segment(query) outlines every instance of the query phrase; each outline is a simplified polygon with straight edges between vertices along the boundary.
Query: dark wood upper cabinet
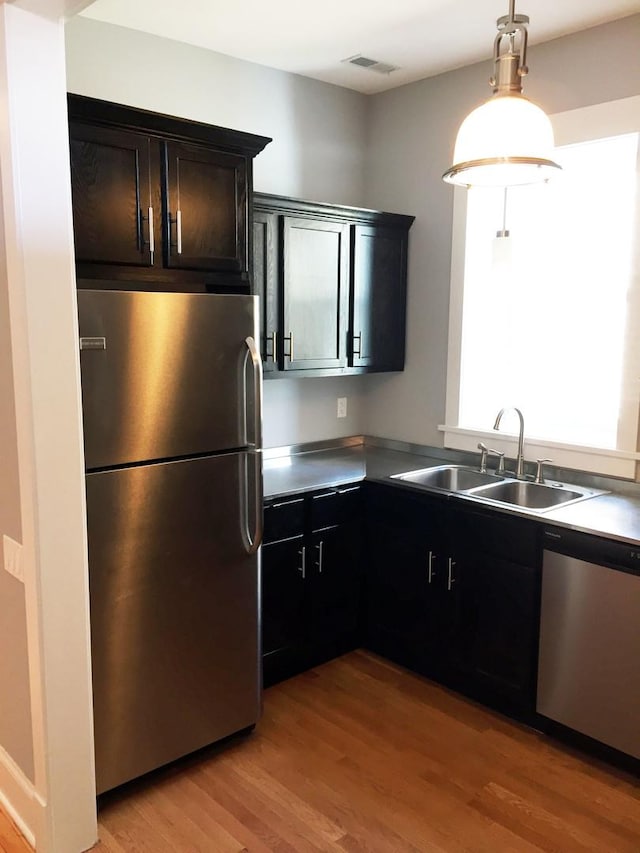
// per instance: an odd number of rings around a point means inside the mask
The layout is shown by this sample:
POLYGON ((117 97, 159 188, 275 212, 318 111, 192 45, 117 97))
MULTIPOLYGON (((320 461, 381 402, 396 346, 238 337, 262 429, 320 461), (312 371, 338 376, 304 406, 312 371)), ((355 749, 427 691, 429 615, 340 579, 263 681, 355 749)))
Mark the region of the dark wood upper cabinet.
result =
POLYGON ((141 266, 150 267, 154 265, 154 230, 159 223, 159 163, 157 153, 152 158, 150 137, 130 131, 94 127, 73 121, 70 126, 70 145, 75 249, 77 262, 141 266))
POLYGON ((252 159, 269 142, 267 138, 74 95, 68 95, 72 190, 78 286, 129 287, 140 289, 216 290, 249 291, 249 278, 252 159))
POLYGON ((279 272, 278 239, 278 214, 254 209, 252 228, 253 244, 253 293, 260 298, 260 332, 264 373, 269 373, 278 370, 278 328, 279 302, 278 276, 279 272))
POLYGON ((347 224, 285 216, 283 226, 283 320, 284 370, 292 370, 346 367, 346 310, 348 303, 348 279, 349 229, 347 224))
POLYGON ((207 270, 218 269, 244 273, 247 269, 247 176, 246 159, 240 156, 216 151, 204 147, 168 141, 165 145, 166 166, 165 227, 166 266, 173 268, 207 270))
POLYGON ((271 378, 301 371, 298 375, 317 376, 404 369, 408 232, 414 217, 255 193, 253 228, 253 292, 261 295, 264 368, 271 378))
POLYGON ((350 322, 350 364, 356 367, 365 367, 379 371, 403 370, 405 353, 406 298, 408 231, 375 224, 370 226, 354 225, 353 232, 352 298, 350 322))

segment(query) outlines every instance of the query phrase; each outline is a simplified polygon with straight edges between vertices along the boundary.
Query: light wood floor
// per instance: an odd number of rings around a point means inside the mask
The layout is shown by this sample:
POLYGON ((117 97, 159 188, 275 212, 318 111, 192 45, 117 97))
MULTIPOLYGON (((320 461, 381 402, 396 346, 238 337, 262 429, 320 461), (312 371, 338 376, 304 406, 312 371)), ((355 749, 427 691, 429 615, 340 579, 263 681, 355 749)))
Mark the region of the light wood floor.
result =
POLYGON ((21 835, 8 817, 0 807, 0 849, 1 853, 30 853, 31 849, 26 843, 21 835))
MULTIPOLYGON (((590 760, 361 650, 269 689, 265 694, 264 715, 254 734, 223 749, 212 749, 103 798, 99 815, 101 841, 96 853, 196 853, 248 853, 323 851, 386 853, 417 851, 508 853, 595 851, 602 853, 640 853, 640 787, 638 780, 590 760)), ((28 849, 8 842, 0 819, 0 849, 15 853, 28 849)))

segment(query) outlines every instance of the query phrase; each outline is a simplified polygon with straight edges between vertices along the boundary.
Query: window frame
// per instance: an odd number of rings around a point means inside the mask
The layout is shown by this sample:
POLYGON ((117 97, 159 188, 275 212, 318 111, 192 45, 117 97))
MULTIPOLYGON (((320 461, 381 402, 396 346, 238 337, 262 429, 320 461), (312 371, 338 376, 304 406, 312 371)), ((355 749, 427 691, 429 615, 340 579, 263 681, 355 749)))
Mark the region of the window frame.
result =
MULTIPOLYGON (((483 430, 459 427, 460 371, 461 367, 467 201, 467 189, 456 187, 454 191, 450 287, 449 330, 446 385, 445 424, 437 426, 444 435, 444 446, 453 449, 476 451, 478 441, 491 442, 491 446, 512 457, 516 454, 517 436, 501 431, 493 431, 490 424, 483 430)), ((640 95, 550 115, 557 145, 561 146, 640 131, 640 95)), ((525 413, 525 450, 528 459, 553 457, 554 465, 633 480, 640 466, 640 440, 636 434, 635 449, 617 450, 558 442, 527 437, 525 413)), ((628 310, 640 317, 640 234, 634 245, 634 280, 629 291, 634 306, 628 310)), ((634 394, 635 417, 640 418, 640 379, 636 378, 634 394)), ((640 229, 640 155, 639 151, 636 218, 640 229)), ((517 419, 508 420, 506 414, 503 429, 517 431, 517 419)), ((632 363, 632 374, 640 378, 640 364, 632 363)), ((517 401, 504 400, 504 405, 518 405, 517 401)), ((635 361, 640 362, 640 355, 635 353, 635 361)))

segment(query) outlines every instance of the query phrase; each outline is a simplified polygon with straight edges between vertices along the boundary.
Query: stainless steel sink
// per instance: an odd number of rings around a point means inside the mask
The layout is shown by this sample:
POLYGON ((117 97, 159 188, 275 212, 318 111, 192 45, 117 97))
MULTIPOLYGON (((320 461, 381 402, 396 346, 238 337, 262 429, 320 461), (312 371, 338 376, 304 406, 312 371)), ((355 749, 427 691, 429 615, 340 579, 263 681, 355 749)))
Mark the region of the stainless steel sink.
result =
POLYGON ((479 471, 470 467, 459 465, 443 465, 392 475, 392 478, 430 490, 457 494, 495 505, 508 506, 536 514, 543 513, 555 507, 559 507, 605 493, 600 490, 569 484, 556 483, 540 484, 530 481, 513 479, 479 471))
POLYGON ((601 490, 590 489, 572 485, 568 486, 563 484, 551 485, 538 484, 529 481, 509 480, 495 485, 478 488, 473 491, 474 496, 483 499, 516 506, 523 509, 541 512, 562 505, 602 494, 601 490))
POLYGON ((446 465, 413 471, 402 474, 393 475, 394 478, 431 488, 454 492, 466 491, 490 484, 494 486, 504 482, 503 478, 489 473, 483 473, 468 467, 452 465, 446 465))
POLYGON ((563 487, 556 487, 533 483, 534 482, 512 480, 508 482, 503 482, 493 486, 479 489, 474 492, 476 496, 511 504, 521 507, 535 509, 545 509, 584 497, 583 492, 563 487))

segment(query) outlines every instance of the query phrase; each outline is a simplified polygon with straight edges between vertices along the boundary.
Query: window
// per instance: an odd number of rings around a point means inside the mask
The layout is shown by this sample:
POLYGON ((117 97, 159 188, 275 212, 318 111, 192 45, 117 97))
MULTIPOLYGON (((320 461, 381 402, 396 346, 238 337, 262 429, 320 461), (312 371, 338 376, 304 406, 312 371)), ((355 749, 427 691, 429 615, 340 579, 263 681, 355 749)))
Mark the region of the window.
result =
POLYGON ((500 407, 514 405, 524 411, 527 458, 551 456, 556 464, 631 478, 635 473, 640 397, 639 211, 640 97, 552 116, 563 174, 549 184, 505 190, 481 188, 456 192, 452 270, 452 286, 445 445, 474 450, 480 437, 500 446, 502 435, 491 430, 500 407))

